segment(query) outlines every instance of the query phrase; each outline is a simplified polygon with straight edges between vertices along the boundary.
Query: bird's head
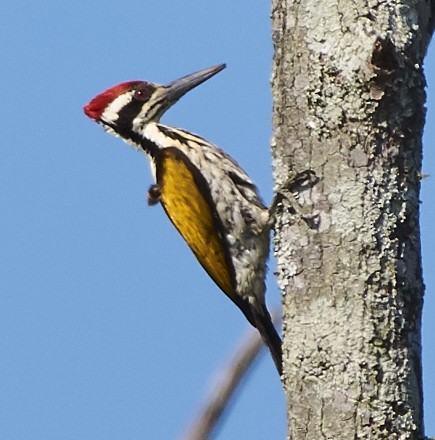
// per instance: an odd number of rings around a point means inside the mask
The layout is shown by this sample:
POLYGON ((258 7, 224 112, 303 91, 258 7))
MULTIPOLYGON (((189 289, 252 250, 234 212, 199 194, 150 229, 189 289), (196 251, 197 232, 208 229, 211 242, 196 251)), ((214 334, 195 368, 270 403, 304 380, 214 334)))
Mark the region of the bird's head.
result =
POLYGON ((161 116, 186 93, 213 76, 225 68, 225 63, 207 68, 185 76, 166 85, 161 85, 144 81, 130 81, 121 83, 106 90, 94 98, 84 107, 84 111, 87 116, 112 131, 121 135, 127 130, 139 131, 150 122, 158 122, 161 116))

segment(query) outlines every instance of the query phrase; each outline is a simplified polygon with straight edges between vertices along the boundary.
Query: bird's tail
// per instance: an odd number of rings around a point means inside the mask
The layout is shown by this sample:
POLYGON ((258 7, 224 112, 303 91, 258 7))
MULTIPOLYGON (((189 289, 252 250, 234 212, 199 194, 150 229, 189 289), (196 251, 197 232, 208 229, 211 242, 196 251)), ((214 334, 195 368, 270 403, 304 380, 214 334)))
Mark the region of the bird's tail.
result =
POLYGON ((261 312, 255 313, 253 319, 255 327, 257 328, 264 342, 270 350, 273 360, 280 376, 282 375, 282 341, 274 325, 271 317, 266 307, 263 306, 261 312))

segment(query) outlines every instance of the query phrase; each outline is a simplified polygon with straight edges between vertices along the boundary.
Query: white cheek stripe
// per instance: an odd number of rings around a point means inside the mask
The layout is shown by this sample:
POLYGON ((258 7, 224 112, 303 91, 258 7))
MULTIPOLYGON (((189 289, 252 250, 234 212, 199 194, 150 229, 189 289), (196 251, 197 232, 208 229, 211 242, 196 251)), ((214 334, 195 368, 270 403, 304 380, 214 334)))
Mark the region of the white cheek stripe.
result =
POLYGON ((155 144, 160 145, 160 139, 162 136, 161 132, 157 129, 157 124, 153 122, 150 122, 145 126, 143 130, 142 135, 147 138, 152 142, 157 143, 155 144))
POLYGON ((115 122, 119 117, 118 113, 124 106, 131 102, 132 98, 132 94, 126 93, 119 96, 112 101, 107 107, 102 114, 101 118, 104 122, 111 123, 115 122))
MULTIPOLYGON (((142 131, 141 135, 148 139, 152 142, 159 146, 160 149, 171 147, 179 146, 180 142, 172 139, 163 134, 161 130, 157 127, 161 125, 157 123, 153 122, 147 124, 142 131)), ((174 128, 172 131, 176 131, 174 128)), ((187 133, 182 133, 185 135, 187 133)))

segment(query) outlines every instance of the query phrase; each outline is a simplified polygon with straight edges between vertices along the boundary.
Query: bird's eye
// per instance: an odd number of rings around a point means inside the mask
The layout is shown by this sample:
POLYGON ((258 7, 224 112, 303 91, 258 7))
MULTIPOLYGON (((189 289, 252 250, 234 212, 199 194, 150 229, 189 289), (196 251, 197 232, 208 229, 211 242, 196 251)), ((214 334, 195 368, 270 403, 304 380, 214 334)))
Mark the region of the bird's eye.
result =
POLYGON ((141 101, 145 101, 149 99, 152 93, 153 89, 151 88, 141 88, 135 90, 133 95, 135 99, 141 101))

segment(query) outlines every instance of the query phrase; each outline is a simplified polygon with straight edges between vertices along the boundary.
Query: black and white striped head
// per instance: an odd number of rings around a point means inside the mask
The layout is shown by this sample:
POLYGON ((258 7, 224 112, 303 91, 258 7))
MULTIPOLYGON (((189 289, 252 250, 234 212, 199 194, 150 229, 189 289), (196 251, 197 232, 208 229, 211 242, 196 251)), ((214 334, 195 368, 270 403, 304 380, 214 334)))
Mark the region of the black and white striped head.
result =
POLYGON ((213 76, 225 68, 225 63, 207 68, 185 76, 166 85, 161 85, 143 81, 130 81, 121 83, 108 89, 95 97, 84 107, 84 111, 87 116, 100 124, 107 129, 123 137, 131 131, 139 134, 148 122, 158 122, 162 115, 187 92, 213 76))

